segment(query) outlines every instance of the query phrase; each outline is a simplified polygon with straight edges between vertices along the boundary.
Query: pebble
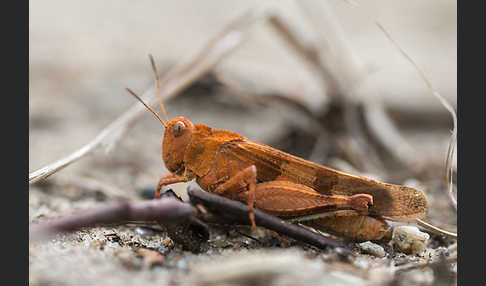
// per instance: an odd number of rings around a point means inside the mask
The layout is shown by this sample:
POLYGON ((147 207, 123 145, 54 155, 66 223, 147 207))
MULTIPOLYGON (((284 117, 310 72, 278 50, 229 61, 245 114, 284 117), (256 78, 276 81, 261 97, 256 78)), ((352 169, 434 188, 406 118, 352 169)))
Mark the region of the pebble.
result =
POLYGON ((416 254, 420 255, 424 253, 426 248, 427 242, 430 237, 429 234, 420 231, 417 227, 413 226, 398 226, 394 228, 393 239, 394 246, 404 253, 409 254, 416 254))
POLYGON ((362 252, 376 256, 381 258, 386 256, 386 253, 383 247, 377 244, 373 243, 369 241, 365 241, 367 242, 360 243, 359 246, 362 252))
POLYGON ((149 237, 154 235, 154 232, 152 230, 145 228, 140 227, 136 227, 134 231, 136 235, 137 234, 143 238, 149 237))

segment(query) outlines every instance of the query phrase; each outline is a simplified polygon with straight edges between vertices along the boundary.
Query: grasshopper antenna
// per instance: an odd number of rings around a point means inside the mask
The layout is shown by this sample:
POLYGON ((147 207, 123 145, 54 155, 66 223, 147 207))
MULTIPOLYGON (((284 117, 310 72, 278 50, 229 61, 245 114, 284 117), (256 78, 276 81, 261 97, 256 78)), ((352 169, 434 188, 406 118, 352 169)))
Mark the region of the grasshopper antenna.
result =
POLYGON ((167 125, 157 113, 149 106, 137 95, 133 91, 128 88, 126 88, 127 91, 138 100, 150 111, 151 111, 162 124, 165 127, 167 127, 167 125))
POLYGON ((159 103, 161 110, 163 116, 167 123, 169 122, 165 109, 163 104, 161 95, 160 94, 160 89, 159 78, 157 70, 153 56, 150 54, 149 53, 149 57, 154 75, 154 79, 156 86, 156 92, 159 99, 159 103))

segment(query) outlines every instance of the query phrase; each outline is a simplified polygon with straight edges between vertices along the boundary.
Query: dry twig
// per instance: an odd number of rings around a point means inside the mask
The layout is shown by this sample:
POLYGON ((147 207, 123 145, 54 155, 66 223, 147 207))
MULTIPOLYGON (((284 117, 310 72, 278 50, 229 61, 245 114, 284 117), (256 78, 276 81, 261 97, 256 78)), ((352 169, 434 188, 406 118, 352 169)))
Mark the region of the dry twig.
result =
MULTIPOLYGON (((300 35, 304 32, 299 30, 289 22, 277 15, 271 15, 269 19, 270 23, 282 39, 289 43, 292 48, 309 66, 320 74, 321 82, 326 89, 326 94, 330 96, 331 102, 330 106, 341 110, 346 129, 349 135, 344 146, 346 153, 351 154, 353 164, 363 170, 375 173, 384 168, 375 149, 370 145, 362 126, 361 113, 365 115, 367 125, 375 124, 366 117, 369 110, 361 107, 367 107, 359 96, 357 87, 362 83, 367 76, 366 72, 353 53, 351 48, 345 39, 344 34, 337 20, 327 11, 329 7, 320 12, 325 13, 325 17, 319 17, 325 20, 326 32, 325 37, 321 31, 320 27, 314 22, 310 10, 299 0, 299 7, 315 28, 315 33, 318 38, 319 45, 306 41, 300 35)), ((389 144, 382 144, 391 156, 407 166, 416 166, 411 156, 406 156, 402 154, 410 154, 411 147, 405 151, 397 152, 395 146, 386 138, 402 138, 386 114, 382 112, 382 120, 389 121, 385 125, 386 129, 380 129, 380 133, 374 132, 373 134, 379 142, 383 141, 389 144), (388 137, 388 133, 394 135, 388 137)), ((367 126, 371 131, 373 126, 367 126)))
MULTIPOLYGON (((319 19, 324 21, 326 25, 317 25, 314 9, 309 8, 306 1, 297 1, 299 7, 314 28, 316 36, 318 36, 321 47, 320 52, 322 66, 332 74, 335 82, 335 93, 342 97, 345 123, 352 140, 348 144, 353 153, 359 155, 374 154, 375 150, 370 145, 363 131, 362 126, 358 124, 361 120, 358 115, 363 113, 365 126, 390 156, 410 169, 416 169, 418 162, 415 156, 409 156, 416 152, 401 135, 393 122, 383 110, 379 111, 380 126, 376 126, 376 121, 372 113, 383 107, 375 100, 366 102, 360 97, 359 86, 364 82, 368 75, 365 69, 346 40, 342 29, 337 18, 331 13, 332 9, 327 2, 318 2, 323 8, 319 10, 319 19), (361 111, 356 109, 359 105, 363 107, 361 111)), ((363 166, 367 167, 368 171, 374 171, 371 165, 363 162, 363 166)), ((373 163, 380 168, 381 163, 377 161, 373 163)), ((368 158, 376 156, 361 156, 368 158)))
MULTIPOLYGON (((282 220, 257 209, 254 209, 255 221, 258 226, 261 226, 292 238, 315 246, 321 248, 325 248, 329 246, 336 247, 342 247, 346 249, 343 244, 330 238, 325 237, 299 226, 282 220)), ((201 204, 213 213, 224 218, 228 218, 238 223, 249 225, 250 221, 248 217, 248 206, 240 202, 228 199, 217 195, 211 194, 193 186, 188 189, 188 194, 193 205, 201 204)))
POLYGON ((344 113, 346 126, 351 136, 345 147, 348 153, 358 154, 350 158, 356 166, 368 170, 375 169, 373 165, 369 163, 371 160, 362 160, 359 158, 364 158, 362 149, 367 146, 366 141, 362 140, 362 131, 356 127, 356 122, 359 122, 356 112, 355 104, 347 94, 348 91, 343 84, 339 74, 332 67, 331 63, 326 62, 327 58, 323 60, 323 55, 330 50, 325 48, 325 52, 318 49, 317 45, 307 42, 306 43, 300 35, 304 33, 298 29, 280 16, 275 14, 269 16, 269 21, 271 25, 277 32, 280 37, 291 46, 293 51, 304 60, 305 63, 313 69, 317 71, 320 76, 320 83, 325 87, 326 93, 331 99, 330 106, 342 107, 344 113), (361 148, 357 148, 359 144, 361 148))
POLYGON ((186 220, 195 214, 196 210, 191 206, 173 199, 156 200, 139 202, 130 202, 126 200, 117 200, 92 209, 84 210, 81 212, 68 216, 50 220, 44 223, 29 226, 30 240, 36 240, 47 239, 60 232, 65 232, 77 230, 83 227, 92 226, 100 224, 109 224, 130 221, 156 221, 160 223, 173 223, 186 220))
MULTIPOLYGON (((238 47, 244 40, 247 32, 249 28, 257 19, 258 14, 254 11, 250 10, 234 20, 221 31, 215 38, 210 41, 194 56, 185 63, 172 70, 161 80, 160 93, 163 99, 166 100, 176 95, 208 72, 223 58, 228 55, 238 47)), ((107 150, 111 150, 119 139, 137 120, 147 110, 138 102, 104 129, 91 141, 73 153, 57 161, 39 169, 29 174, 29 185, 43 179, 64 168, 91 153, 100 147, 105 146, 107 150)), ((157 98, 154 93, 153 87, 145 92, 142 98, 151 106, 157 102, 157 98)))

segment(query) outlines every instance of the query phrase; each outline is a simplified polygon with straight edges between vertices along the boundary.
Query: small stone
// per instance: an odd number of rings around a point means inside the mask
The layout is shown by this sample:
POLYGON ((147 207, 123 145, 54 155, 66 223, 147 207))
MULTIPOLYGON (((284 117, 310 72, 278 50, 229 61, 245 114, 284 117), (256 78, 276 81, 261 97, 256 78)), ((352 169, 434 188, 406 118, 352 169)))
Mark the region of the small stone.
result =
POLYGON ((381 258, 386 256, 386 252, 385 252, 384 248, 377 244, 373 243, 369 241, 365 241, 367 242, 360 243, 359 246, 362 252, 376 256, 381 258))
POLYGON ((420 231, 417 227, 413 226, 398 226, 394 228, 393 239, 394 244, 398 249, 404 253, 409 254, 416 254, 420 255, 425 252, 427 242, 430 237, 429 234, 420 231))
POLYGON ((140 227, 136 227, 134 231, 135 233, 136 234, 143 238, 149 237, 154 235, 154 232, 152 230, 145 228, 140 227))

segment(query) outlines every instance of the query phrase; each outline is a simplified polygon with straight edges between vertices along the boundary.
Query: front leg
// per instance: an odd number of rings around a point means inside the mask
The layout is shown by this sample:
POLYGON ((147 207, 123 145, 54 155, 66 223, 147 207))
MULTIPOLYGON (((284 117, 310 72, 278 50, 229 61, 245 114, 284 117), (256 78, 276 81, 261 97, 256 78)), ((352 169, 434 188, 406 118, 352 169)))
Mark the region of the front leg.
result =
POLYGON ((187 182, 191 179, 186 176, 179 176, 171 173, 166 175, 165 175, 160 178, 156 189, 155 195, 155 199, 158 199, 160 196, 160 192, 163 186, 174 184, 176 183, 187 182))

